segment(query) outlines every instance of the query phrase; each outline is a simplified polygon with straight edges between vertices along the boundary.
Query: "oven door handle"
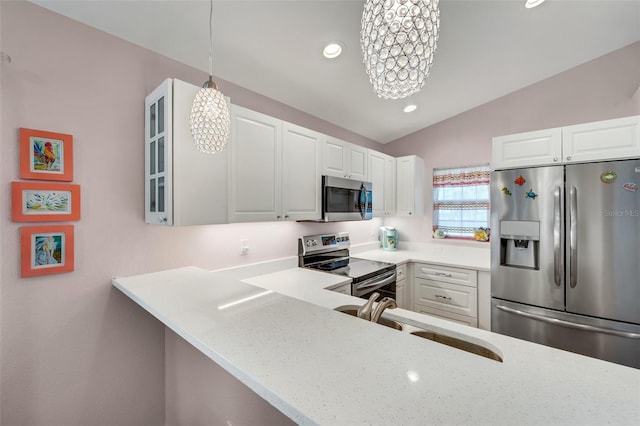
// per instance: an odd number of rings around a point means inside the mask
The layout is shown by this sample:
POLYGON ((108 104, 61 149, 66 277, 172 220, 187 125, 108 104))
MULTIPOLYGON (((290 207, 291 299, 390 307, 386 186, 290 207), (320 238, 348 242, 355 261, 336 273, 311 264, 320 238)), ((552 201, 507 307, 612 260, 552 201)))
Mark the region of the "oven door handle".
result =
POLYGON ((396 280, 396 272, 397 271, 393 270, 382 275, 371 278, 362 282, 363 283, 356 284, 356 290, 363 290, 375 287, 381 287, 391 283, 396 280))

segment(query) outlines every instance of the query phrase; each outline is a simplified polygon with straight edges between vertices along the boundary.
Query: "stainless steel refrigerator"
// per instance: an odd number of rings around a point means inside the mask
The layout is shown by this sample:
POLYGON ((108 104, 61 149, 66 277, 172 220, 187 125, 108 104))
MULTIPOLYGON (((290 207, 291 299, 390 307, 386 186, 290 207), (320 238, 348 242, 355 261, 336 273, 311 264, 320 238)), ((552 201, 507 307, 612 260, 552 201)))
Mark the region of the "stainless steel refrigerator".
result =
POLYGON ((498 171, 492 172, 491 185, 491 265, 492 331, 640 369, 640 160, 630 160, 498 171))

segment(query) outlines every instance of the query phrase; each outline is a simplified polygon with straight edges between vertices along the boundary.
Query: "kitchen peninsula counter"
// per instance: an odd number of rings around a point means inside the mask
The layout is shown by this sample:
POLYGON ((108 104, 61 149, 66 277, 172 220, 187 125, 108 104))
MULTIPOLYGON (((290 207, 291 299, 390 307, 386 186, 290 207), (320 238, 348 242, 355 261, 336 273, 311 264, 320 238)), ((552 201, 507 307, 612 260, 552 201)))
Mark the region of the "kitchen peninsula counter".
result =
POLYGON ((250 276, 240 268, 215 272, 189 267, 113 280, 114 285, 129 297, 275 407, 299 424, 398 424, 537 424, 596 424, 637 425, 640 417, 640 371, 630 368, 550 348, 400 309, 388 310, 385 316, 482 344, 501 354, 505 362, 498 362, 336 312, 333 307, 364 302, 360 299, 324 289, 349 282, 344 277, 298 268, 285 262, 281 270, 250 276))

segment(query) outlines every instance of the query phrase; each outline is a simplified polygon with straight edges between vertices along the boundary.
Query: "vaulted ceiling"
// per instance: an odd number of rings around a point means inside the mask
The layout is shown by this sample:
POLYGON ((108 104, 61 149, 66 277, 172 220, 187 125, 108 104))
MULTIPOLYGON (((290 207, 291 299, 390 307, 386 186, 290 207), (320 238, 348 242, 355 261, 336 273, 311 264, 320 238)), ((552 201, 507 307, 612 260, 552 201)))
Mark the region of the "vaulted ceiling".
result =
MULTIPOLYGON (((587 1, 549 0, 535 9, 525 9, 523 0, 484 1, 440 0, 441 31, 433 67, 423 90, 407 100, 384 100, 375 95, 364 70, 359 42, 360 23, 364 2, 359 0, 215 1, 213 7, 214 75, 382 143, 386 143, 627 45, 640 40, 640 1, 591 0, 587 1), (345 46, 343 55, 334 60, 325 59, 321 53, 325 43, 336 39, 345 46), (415 103, 419 108, 409 115, 401 110, 408 103, 415 103)), ((35 3, 131 42, 207 72, 209 45, 209 2, 200 0, 31 0, 35 3)))

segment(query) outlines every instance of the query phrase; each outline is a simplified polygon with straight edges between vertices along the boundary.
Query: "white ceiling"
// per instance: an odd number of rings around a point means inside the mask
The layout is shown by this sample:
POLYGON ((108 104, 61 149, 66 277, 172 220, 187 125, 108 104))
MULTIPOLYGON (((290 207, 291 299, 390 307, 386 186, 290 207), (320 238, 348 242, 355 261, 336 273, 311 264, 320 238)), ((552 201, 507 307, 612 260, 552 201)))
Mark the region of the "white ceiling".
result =
MULTIPOLYGON (((492 100, 634 42, 640 40, 640 0, 549 0, 536 9, 524 9, 524 0, 440 0, 441 31, 432 71, 423 90, 409 99, 392 101, 378 98, 373 91, 363 67, 359 43, 360 21, 364 2, 360 0, 219 1, 214 0, 214 75, 382 143, 386 143, 492 100), (343 55, 334 61, 321 56, 324 43, 337 39, 346 46, 343 55), (402 108, 409 103, 417 103, 418 109, 410 114, 403 113, 402 108)), ((32 0, 32 2, 204 71, 208 73, 209 29, 209 2, 205 0, 32 0)))

